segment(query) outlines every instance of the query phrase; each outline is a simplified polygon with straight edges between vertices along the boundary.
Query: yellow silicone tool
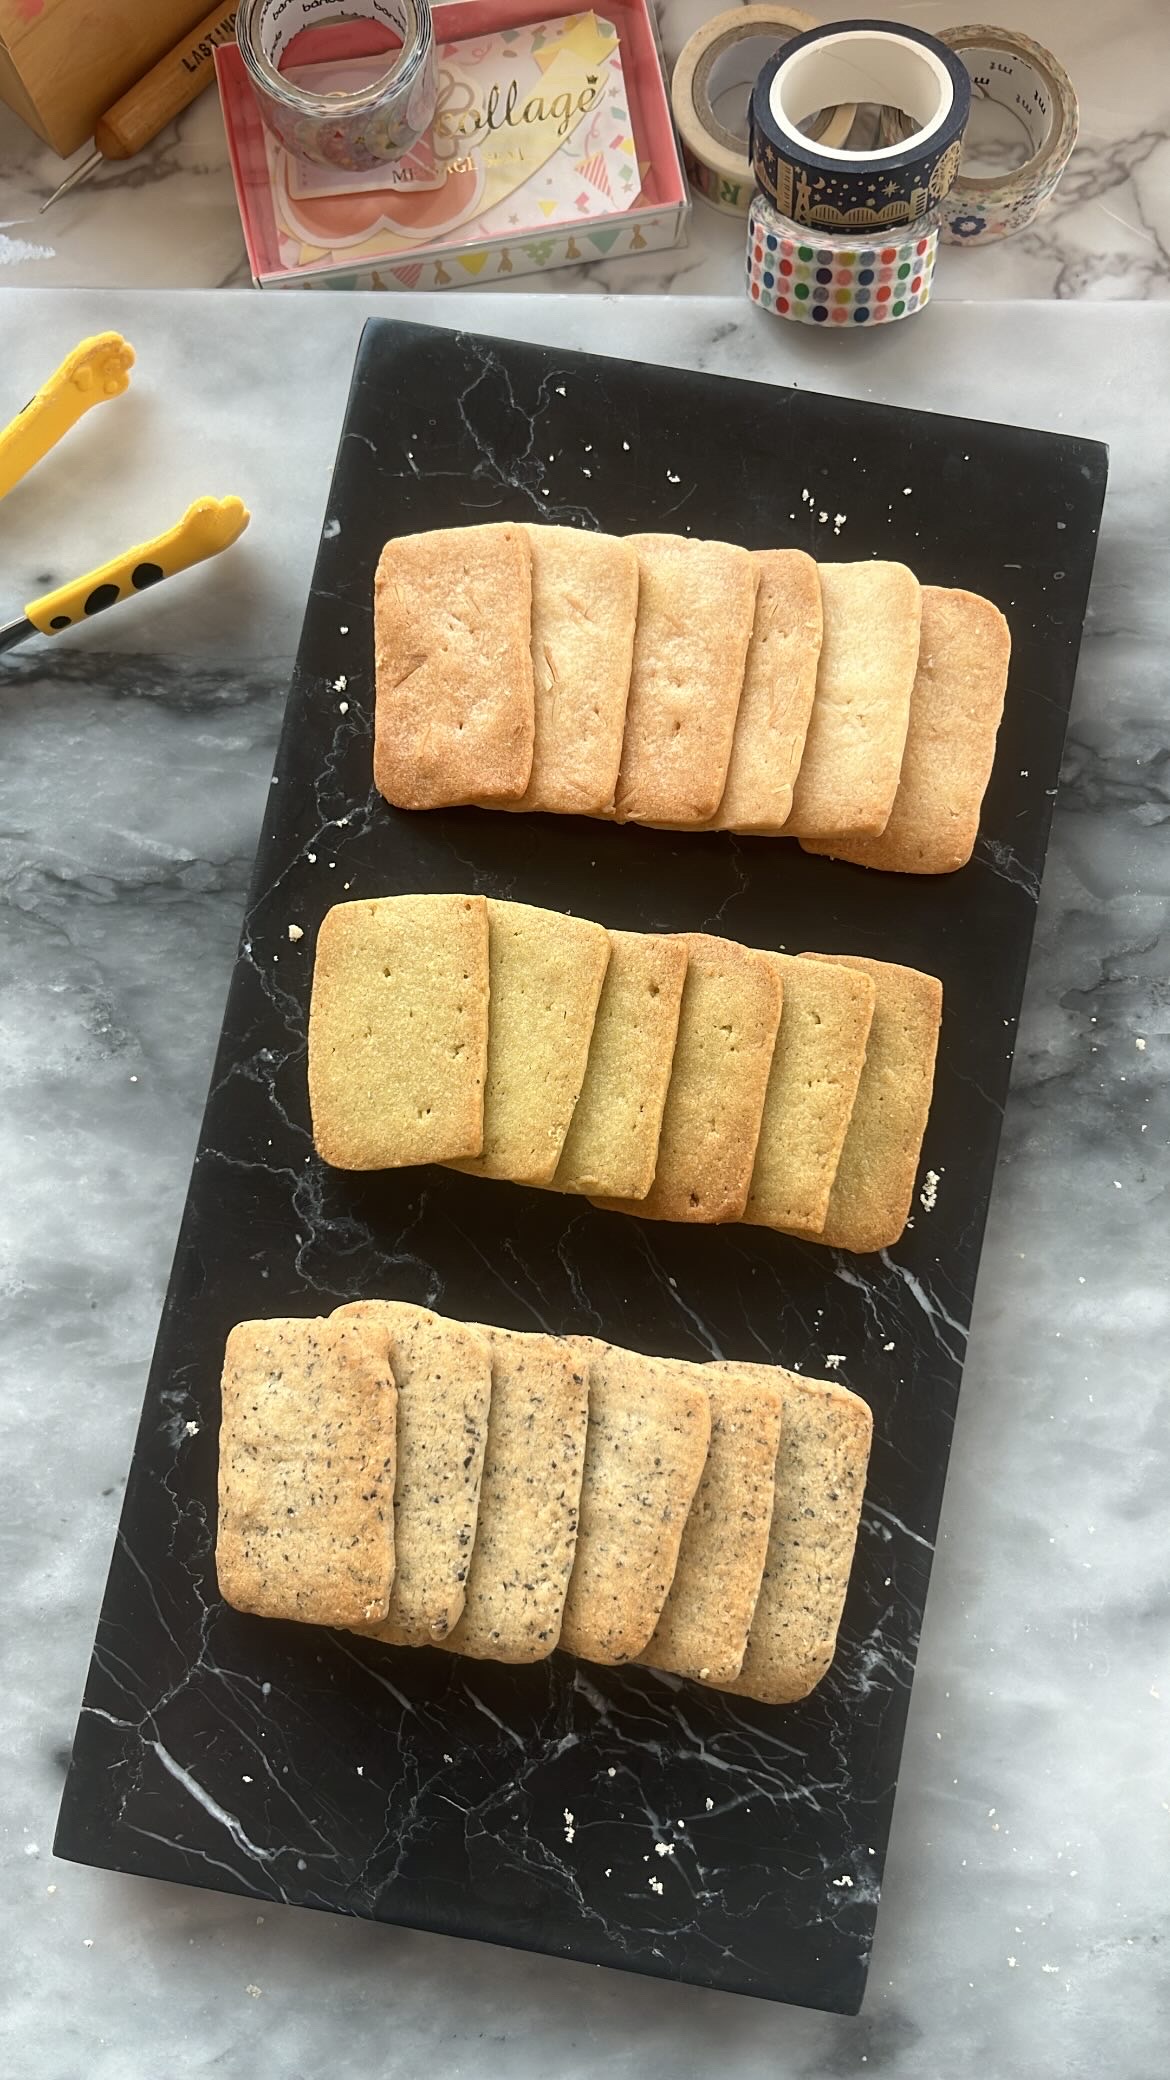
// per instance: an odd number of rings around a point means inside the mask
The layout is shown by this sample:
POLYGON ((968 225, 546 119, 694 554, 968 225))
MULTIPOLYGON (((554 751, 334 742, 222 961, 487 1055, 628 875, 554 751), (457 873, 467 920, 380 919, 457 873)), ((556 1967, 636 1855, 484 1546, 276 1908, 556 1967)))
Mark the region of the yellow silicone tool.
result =
POLYGON ((76 346, 28 404, 0 434, 0 498, 4 497, 63 437, 90 407, 125 393, 135 356, 133 348, 115 331, 88 338, 76 346))
POLYGON ((245 530, 251 515, 237 496, 222 499, 202 498, 193 503, 174 527, 151 541, 132 548, 87 575, 58 588, 31 602, 25 609, 26 622, 43 635, 54 634, 230 547, 245 530))

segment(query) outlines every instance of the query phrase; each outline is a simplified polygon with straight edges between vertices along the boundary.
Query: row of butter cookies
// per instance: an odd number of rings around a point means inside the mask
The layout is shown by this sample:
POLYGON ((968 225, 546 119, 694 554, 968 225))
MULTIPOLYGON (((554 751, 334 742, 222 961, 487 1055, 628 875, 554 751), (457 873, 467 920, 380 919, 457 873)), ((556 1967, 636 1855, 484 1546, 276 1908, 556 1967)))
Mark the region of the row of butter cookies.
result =
POLYGON ((617 537, 568 528, 497 523, 396 538, 385 545, 375 584, 376 707, 375 783, 391 804, 416 810, 456 804, 577 814, 686 829, 722 829, 797 837, 808 848, 899 871, 941 873, 963 865, 973 849, 1005 694, 1010 638, 999 609, 970 592, 923 586, 903 564, 885 561, 819 566, 800 550, 761 550, 664 534, 617 537))
POLYGON ((613 1211, 684 1222, 748 1221, 858 1252, 880 1250, 899 1239, 909 1213, 930 1104, 942 991, 937 979, 897 965, 844 956, 777 954, 699 933, 662 936, 624 932, 524 904, 460 895, 430 895, 345 903, 328 911, 317 938, 309 1028, 308 1080, 315 1145, 335 1167, 364 1170, 440 1161, 485 1176, 583 1195, 613 1211))
POLYGON ((603 1664, 641 1663, 776 1704, 806 1696, 830 1666, 855 1545, 872 1428, 868 1405, 842 1387, 757 1364, 697 1364, 643 1356, 588 1338, 530 1335, 447 1320, 406 1302, 353 1302, 328 1319, 241 1322, 228 1337, 222 1385, 217 1566, 221 1594, 236 1608, 262 1616, 352 1628, 397 1646, 437 1645, 473 1657, 521 1663, 544 1659, 557 1646, 603 1664))

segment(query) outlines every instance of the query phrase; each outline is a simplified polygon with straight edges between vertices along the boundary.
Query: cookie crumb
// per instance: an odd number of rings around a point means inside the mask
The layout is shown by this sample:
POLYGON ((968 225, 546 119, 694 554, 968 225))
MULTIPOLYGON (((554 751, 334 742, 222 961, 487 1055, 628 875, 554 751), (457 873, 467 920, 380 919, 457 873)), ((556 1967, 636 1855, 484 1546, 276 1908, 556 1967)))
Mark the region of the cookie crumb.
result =
POLYGON ((291 943, 296 943, 302 940, 304 936, 303 928, 294 923, 290 923, 287 928, 287 937, 291 943))

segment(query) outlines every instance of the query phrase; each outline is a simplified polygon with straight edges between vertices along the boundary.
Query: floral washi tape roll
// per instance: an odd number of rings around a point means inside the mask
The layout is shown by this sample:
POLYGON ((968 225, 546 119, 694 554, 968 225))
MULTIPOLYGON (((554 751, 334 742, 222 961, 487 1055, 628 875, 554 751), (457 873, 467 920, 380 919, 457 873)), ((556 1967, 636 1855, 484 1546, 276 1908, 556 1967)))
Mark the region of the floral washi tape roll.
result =
POLYGON ((935 38, 909 26, 866 20, 826 25, 794 38, 765 65, 757 80, 751 103, 751 155, 757 183, 781 215, 805 226, 874 237, 926 215, 948 191, 959 169, 962 137, 970 109, 971 79, 958 55, 935 38), (848 99, 902 110, 909 120, 908 133, 865 150, 817 142, 804 128, 816 112, 848 99))
MULTIPOLYGON (((347 0, 345 7, 328 6, 328 0, 243 0, 237 12, 237 42, 266 126, 295 158, 359 173, 406 155, 432 124, 437 94, 433 26, 428 0, 347 0), (296 63, 282 71, 281 62, 298 36, 307 29, 344 31, 348 59, 358 58, 359 77, 350 85, 333 84, 321 92, 299 74, 296 63), (379 52, 361 61, 353 41, 366 25, 381 32, 379 52), (397 50, 386 47, 387 32, 399 41, 397 50)), ((337 61, 327 61, 334 76, 339 69, 337 61)))
POLYGON ((763 309, 798 322, 841 327, 880 325, 911 316, 928 302, 938 245, 940 220, 938 211, 871 243, 844 235, 809 229, 781 216, 764 194, 757 192, 750 209, 747 250, 747 282, 749 297, 763 309))
MULTIPOLYGON (((815 18, 799 9, 761 4, 738 7, 715 17, 697 30, 680 52, 671 81, 671 104, 688 178, 693 189, 715 208, 746 218, 756 181, 748 157, 748 115, 753 86, 763 64, 795 35, 816 27, 815 18)), ((828 112, 816 127, 817 141, 830 147, 845 143, 857 112, 851 102, 828 112)))
MULTIPOLYGON (((1078 99, 1066 72, 1050 51, 1019 33, 983 24, 938 31, 939 39, 960 56, 971 77, 976 120, 971 126, 957 177, 942 204, 942 241, 966 246, 991 243, 1028 227, 1049 200, 1065 171, 1076 142, 1079 122, 1078 99), (966 161, 1005 143, 1001 125, 995 140, 983 140, 991 126, 984 112, 992 106, 1028 145, 1024 162, 1000 173, 967 171, 966 161)), ((882 112, 880 136, 885 143, 903 137, 907 119, 888 106, 882 112)))

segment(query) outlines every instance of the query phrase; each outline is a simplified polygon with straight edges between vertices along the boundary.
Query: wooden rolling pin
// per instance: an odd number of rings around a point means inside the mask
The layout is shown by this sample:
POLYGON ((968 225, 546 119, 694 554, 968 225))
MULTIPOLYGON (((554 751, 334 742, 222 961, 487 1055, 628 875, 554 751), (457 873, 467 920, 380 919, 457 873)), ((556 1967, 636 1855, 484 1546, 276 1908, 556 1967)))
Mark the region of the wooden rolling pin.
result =
POLYGON ((109 109, 95 125, 93 152, 73 170, 41 207, 42 215, 57 199, 90 177, 105 160, 126 160, 136 155, 176 116, 204 91, 214 77, 214 48, 234 40, 236 6, 214 7, 188 34, 109 109))

